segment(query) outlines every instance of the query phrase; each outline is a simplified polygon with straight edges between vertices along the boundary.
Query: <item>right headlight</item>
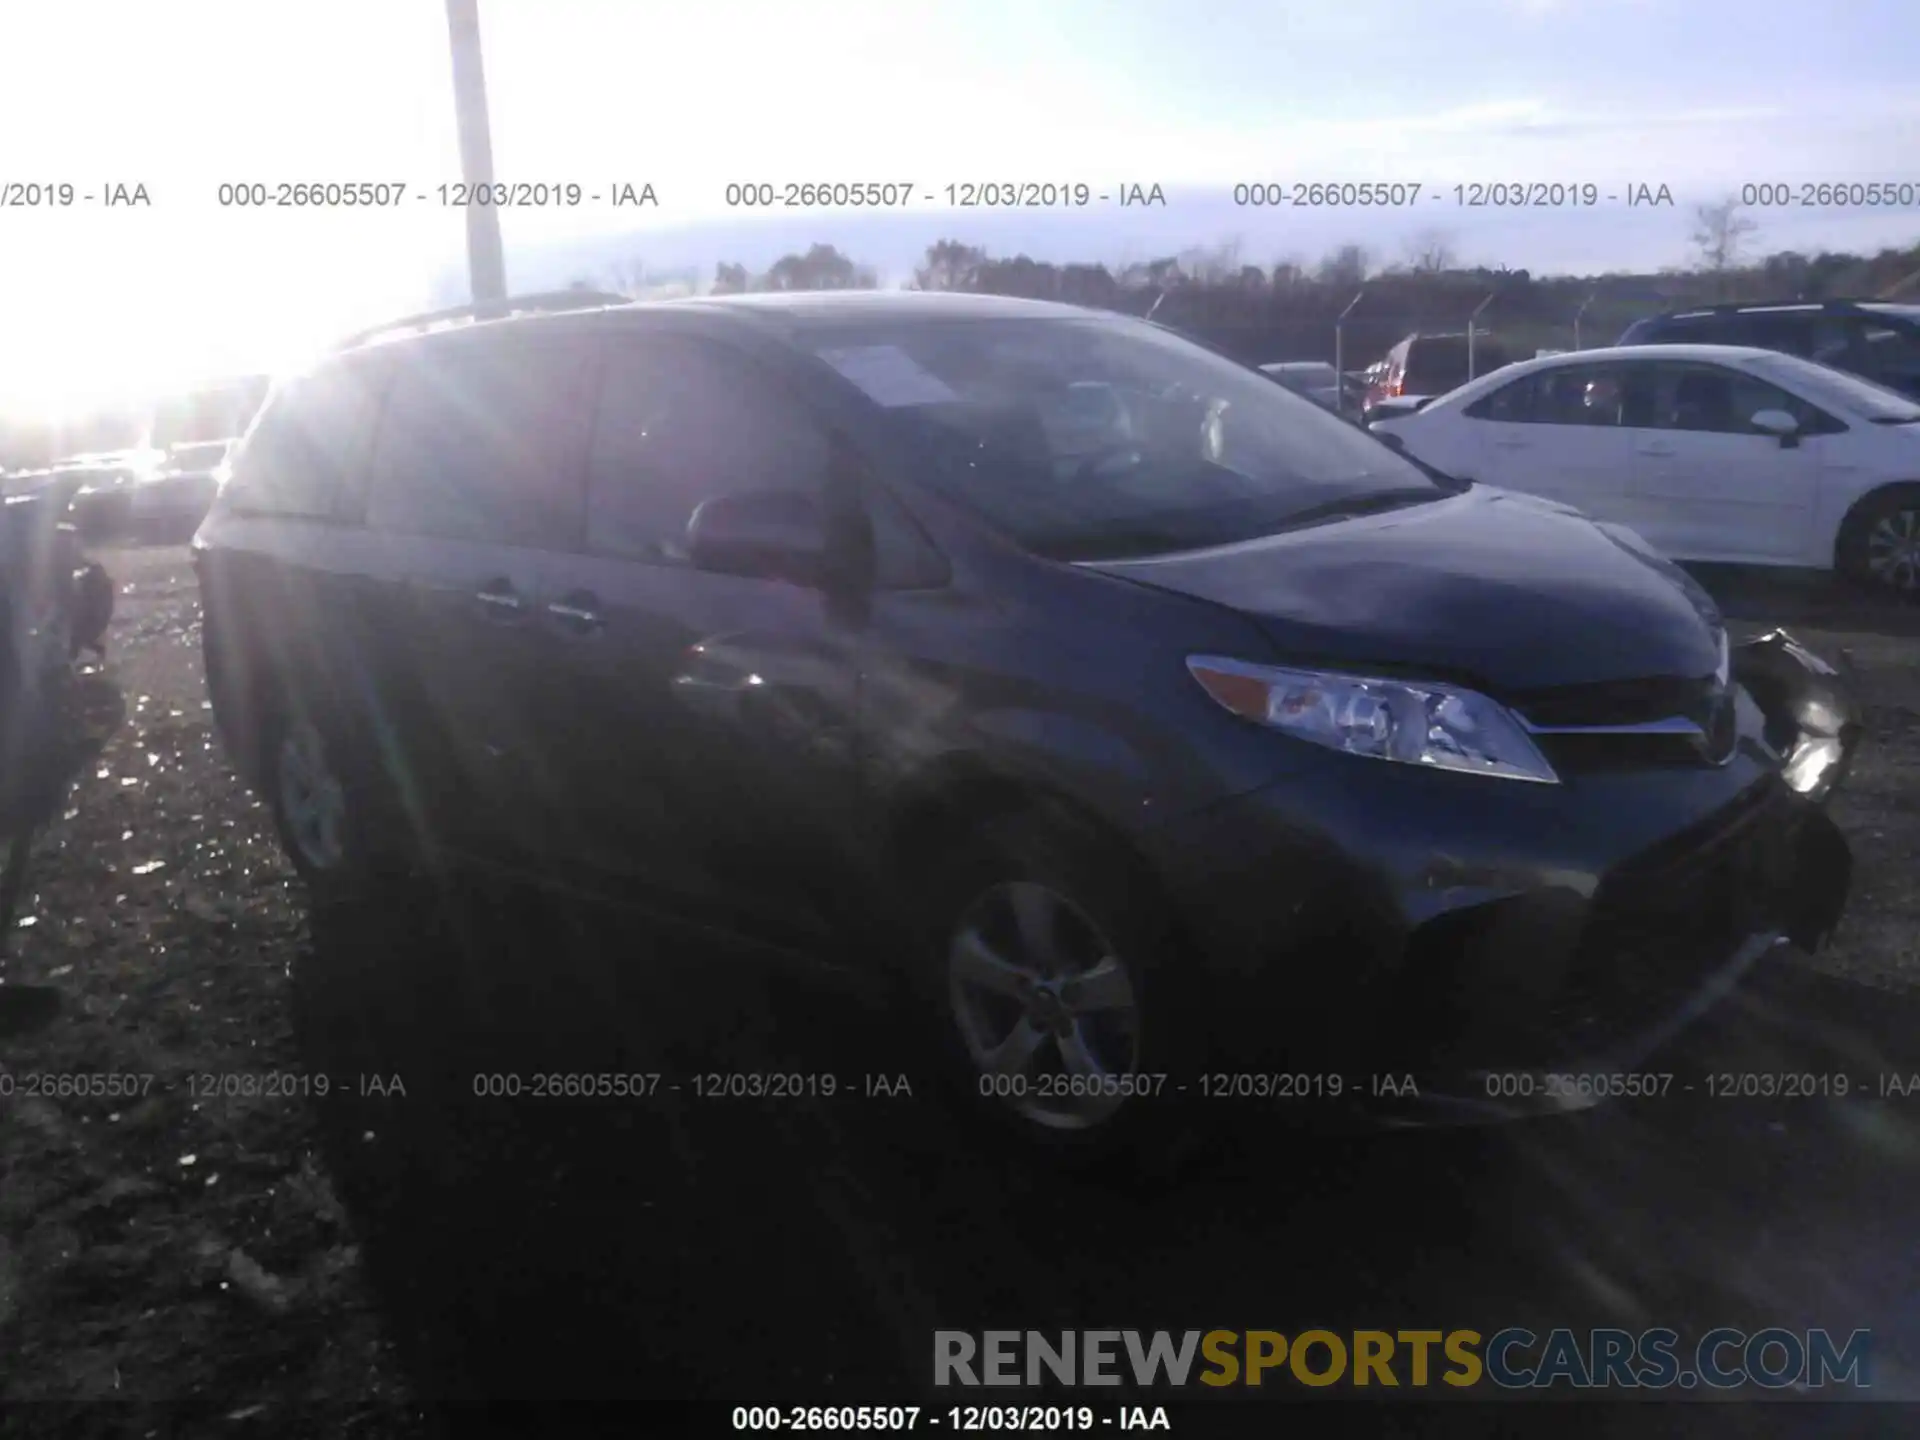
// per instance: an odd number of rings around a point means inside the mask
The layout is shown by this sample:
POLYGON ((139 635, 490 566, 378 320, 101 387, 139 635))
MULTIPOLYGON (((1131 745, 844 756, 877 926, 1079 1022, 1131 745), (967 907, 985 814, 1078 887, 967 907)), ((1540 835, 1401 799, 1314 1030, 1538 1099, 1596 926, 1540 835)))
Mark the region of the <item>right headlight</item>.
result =
POLYGON ((1524 727, 1507 708, 1477 692, 1449 685, 1255 665, 1215 656, 1191 656, 1186 663, 1191 674, 1218 704, 1240 717, 1324 747, 1346 753, 1485 776, 1557 784, 1559 779, 1524 727))

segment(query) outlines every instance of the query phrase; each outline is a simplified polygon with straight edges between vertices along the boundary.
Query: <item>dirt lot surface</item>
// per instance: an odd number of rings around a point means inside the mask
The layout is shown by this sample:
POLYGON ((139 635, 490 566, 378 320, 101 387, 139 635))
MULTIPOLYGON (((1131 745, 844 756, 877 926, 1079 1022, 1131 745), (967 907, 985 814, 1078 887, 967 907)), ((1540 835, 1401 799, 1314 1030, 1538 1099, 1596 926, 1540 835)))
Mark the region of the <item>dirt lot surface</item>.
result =
MULTIPOLYGON (((1915 1242, 1920 1098, 1628 1106, 1501 1132, 1305 1142, 1250 1116, 1237 1162, 1166 1192, 1045 1177, 954 1144, 923 1099, 849 1095, 767 1108, 681 1101, 646 1108, 474 1101, 459 1077, 504 1070, 820 1069, 844 1042, 866 1045, 863 1072, 922 1078, 910 1043, 855 997, 737 984, 736 958, 716 949, 559 915, 535 901, 478 894, 316 936, 262 808, 233 777, 212 732, 200 675, 196 587, 183 550, 107 551, 121 593, 107 664, 80 683, 73 737, 88 757, 41 841, 2 977, 62 986, 66 1015, 0 1057, 0 1430, 161 1434, 187 1416, 277 1435, 409 1435, 436 1428, 439 1400, 481 1393, 706 1397, 732 1406, 830 1390, 852 1404, 890 1400, 920 1386, 935 1326, 1435 1325, 1814 1325, 1875 1330, 1880 1393, 1920 1397, 1902 1357, 1920 1355, 1915 1242), (441 1026, 430 1054, 405 1026, 420 996, 400 991, 318 1100, 290 1037, 287 965, 307 945, 333 945, 373 975, 412 973, 423 954, 456 951, 499 978, 501 1004, 477 1027, 441 1026), (634 981, 640 950, 669 978, 634 981), (625 966, 609 1002, 606 957, 625 966)), ((1861 615, 1824 596, 1732 579, 1723 598, 1749 629, 1776 619, 1851 671, 1871 732, 1836 814, 1856 849, 1855 895, 1838 942, 1817 960, 1781 961, 1747 1003, 1698 1043, 1697 1064, 1920 1074, 1920 624, 1912 611, 1861 615)))

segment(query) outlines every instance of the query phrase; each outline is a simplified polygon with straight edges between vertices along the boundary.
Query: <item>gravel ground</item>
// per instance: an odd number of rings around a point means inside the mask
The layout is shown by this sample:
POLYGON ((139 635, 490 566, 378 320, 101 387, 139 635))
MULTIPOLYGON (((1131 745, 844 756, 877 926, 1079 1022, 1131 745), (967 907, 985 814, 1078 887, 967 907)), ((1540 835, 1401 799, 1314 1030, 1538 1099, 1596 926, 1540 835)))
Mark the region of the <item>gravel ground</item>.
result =
MULTIPOLYGON (((775 1402, 799 1386, 865 1386, 850 1401, 883 1401, 918 1383, 934 1324, 1206 1326, 1257 1313, 1286 1329, 1300 1315, 1396 1327, 1424 1314, 1568 1325, 1582 1317, 1862 1325, 1917 1341, 1909 1195, 1920 1132, 1897 1103, 1617 1111, 1489 1135, 1297 1146, 1260 1121, 1250 1168, 1139 1196, 1026 1174, 945 1143, 916 1099, 842 1100, 772 1114, 553 1110, 423 1104, 420 1070, 406 1072, 409 1097, 307 1094, 288 1026, 286 965, 306 944, 339 944, 377 966, 448 942, 449 912, 386 916, 374 932, 315 937, 263 810, 234 778, 212 734, 200 676, 196 588, 181 549, 107 551, 121 594, 106 665, 82 677, 72 734, 82 762, 65 807, 40 840, 3 978, 61 985, 66 1017, 8 1049, 0 1121, 0 1397, 10 1429, 150 1433, 192 1412, 285 1435, 425 1433, 441 1399, 484 1392, 711 1395, 730 1404, 775 1402)), ((1920 1073, 1912 1032, 1920 970, 1920 645, 1913 613, 1858 617, 1822 595, 1730 581, 1728 608, 1751 626, 1776 618, 1852 671, 1871 733, 1836 814, 1857 850, 1854 899, 1838 942, 1816 961, 1788 963, 1710 1043, 1920 1073)), ((581 1046, 652 1046, 647 1069, 725 1051, 806 1064, 805 1045, 881 1028, 859 1003, 808 991, 746 1003, 730 957, 685 942, 584 930, 550 912, 503 914, 498 899, 467 951, 493 947, 513 1023, 466 1038, 465 1068, 528 1068, 491 1046, 556 1014, 566 1069, 587 1069, 581 1046), (681 962, 655 992, 622 993, 613 1012, 574 958, 644 947, 681 962), (538 954, 537 990, 511 988, 538 954)), ((868 1071, 917 1074, 907 1042, 879 1035, 868 1071)))

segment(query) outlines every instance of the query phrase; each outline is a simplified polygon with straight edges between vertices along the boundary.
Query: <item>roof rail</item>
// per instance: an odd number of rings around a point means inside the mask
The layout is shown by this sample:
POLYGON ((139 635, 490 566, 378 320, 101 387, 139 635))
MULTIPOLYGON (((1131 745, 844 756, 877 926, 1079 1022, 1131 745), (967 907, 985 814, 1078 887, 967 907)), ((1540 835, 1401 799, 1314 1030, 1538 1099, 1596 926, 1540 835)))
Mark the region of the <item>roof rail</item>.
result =
POLYGON ((1708 314, 1728 314, 1759 310, 1800 310, 1839 314, 1857 313, 1862 305, 1890 303, 1870 299, 1833 298, 1824 300, 1787 300, 1721 302, 1712 304, 1683 306, 1665 313, 1669 316, 1708 314))
POLYGON ((462 320, 477 321, 497 319, 519 314, 552 313, 628 304, 630 297, 609 292, 580 289, 569 289, 507 297, 491 301, 481 301, 405 317, 357 332, 334 344, 334 352, 348 350, 386 336, 421 331, 462 320))

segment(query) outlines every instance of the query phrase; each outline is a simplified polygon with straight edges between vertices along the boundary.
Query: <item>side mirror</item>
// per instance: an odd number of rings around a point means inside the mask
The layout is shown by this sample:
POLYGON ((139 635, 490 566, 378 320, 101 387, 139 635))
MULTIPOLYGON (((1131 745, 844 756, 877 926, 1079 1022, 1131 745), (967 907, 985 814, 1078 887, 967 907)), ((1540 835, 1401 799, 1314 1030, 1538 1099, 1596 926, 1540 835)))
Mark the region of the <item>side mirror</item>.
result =
POLYGON ((1799 421, 1787 411, 1775 409, 1764 409, 1753 414, 1749 423, 1756 429, 1764 433, 1776 436, 1780 441, 1782 448, 1791 448, 1799 443, 1799 421))
POLYGON ((772 490, 713 497, 699 505, 688 522, 686 544, 691 563, 698 569, 750 578, 781 580, 810 587, 820 585, 825 577, 828 529, 823 509, 812 496, 796 491, 772 490))

